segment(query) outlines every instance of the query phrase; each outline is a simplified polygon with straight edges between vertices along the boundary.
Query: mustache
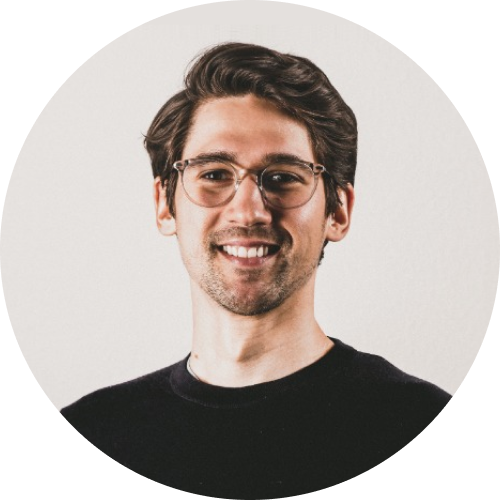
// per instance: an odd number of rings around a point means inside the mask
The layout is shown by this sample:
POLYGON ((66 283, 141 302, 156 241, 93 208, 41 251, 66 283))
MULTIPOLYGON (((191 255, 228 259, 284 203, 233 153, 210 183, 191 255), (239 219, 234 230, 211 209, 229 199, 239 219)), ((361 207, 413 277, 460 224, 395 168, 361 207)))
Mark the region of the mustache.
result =
POLYGON ((218 246, 226 242, 227 240, 241 238, 249 239, 264 240, 277 245, 282 246, 290 241, 290 235, 285 231, 280 229, 267 226, 254 226, 250 227, 232 227, 219 230, 212 233, 209 237, 209 243, 212 245, 218 246))

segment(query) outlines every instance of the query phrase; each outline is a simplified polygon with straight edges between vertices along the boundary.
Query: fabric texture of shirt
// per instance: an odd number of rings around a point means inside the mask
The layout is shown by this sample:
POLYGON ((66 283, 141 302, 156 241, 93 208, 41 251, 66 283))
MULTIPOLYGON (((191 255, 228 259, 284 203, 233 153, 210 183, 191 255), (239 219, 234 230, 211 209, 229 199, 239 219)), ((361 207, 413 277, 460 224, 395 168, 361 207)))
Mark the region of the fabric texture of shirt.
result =
POLYGON ((416 437, 441 411, 451 396, 434 385, 404 373, 381 357, 360 352, 332 338, 336 346, 317 362, 281 379, 242 388, 229 388, 210 385, 195 379, 186 369, 186 360, 132 381, 99 390, 63 409, 62 414, 84 437, 109 456, 134 471, 155 481, 184 491, 221 498, 250 499, 277 498, 307 493, 338 484, 366 471, 387 459, 416 437))

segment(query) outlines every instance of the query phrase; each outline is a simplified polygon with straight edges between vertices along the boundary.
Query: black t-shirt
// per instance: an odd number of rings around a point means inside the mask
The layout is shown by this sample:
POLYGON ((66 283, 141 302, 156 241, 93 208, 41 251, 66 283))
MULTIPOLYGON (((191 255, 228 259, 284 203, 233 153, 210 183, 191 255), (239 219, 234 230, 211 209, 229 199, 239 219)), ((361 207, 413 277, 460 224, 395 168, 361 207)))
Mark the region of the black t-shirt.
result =
POLYGON ((404 373, 380 357, 360 352, 333 338, 335 346, 321 359, 293 374, 278 380, 241 388, 224 388, 200 382, 190 375, 186 367, 186 360, 132 381, 97 391, 63 409, 62 414, 83 436, 108 455, 138 473, 163 484, 189 492, 223 498, 252 499, 291 496, 318 490, 343 482, 377 465, 405 446, 433 420, 450 399, 450 395, 433 385, 404 373))

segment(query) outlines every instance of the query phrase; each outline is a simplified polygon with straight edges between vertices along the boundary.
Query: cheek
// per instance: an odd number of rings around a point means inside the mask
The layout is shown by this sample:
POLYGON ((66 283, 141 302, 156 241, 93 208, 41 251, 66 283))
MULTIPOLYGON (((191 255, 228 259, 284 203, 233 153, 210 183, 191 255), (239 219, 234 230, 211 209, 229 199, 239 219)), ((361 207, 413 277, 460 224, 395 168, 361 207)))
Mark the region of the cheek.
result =
POLYGON ((283 227, 290 233, 292 238, 293 252, 297 263, 309 263, 312 259, 316 261, 321 252, 324 245, 326 231, 324 218, 316 216, 314 217, 306 217, 305 214, 297 214, 296 217, 292 217, 287 225, 284 221, 283 227))
POLYGON ((196 223, 196 219, 192 216, 190 207, 183 198, 176 193, 175 201, 176 215, 176 225, 178 242, 181 253, 184 257, 193 253, 193 247, 200 246, 194 244, 195 242, 196 235, 198 231, 196 223))
POLYGON ((288 224, 294 228, 295 235, 302 239, 306 239, 314 244, 318 239, 321 243, 325 240, 326 230, 325 205, 324 197, 323 196, 316 200, 315 197, 307 204, 295 210, 292 210, 287 216, 288 224))
POLYGON ((176 198, 177 206, 176 220, 178 241, 181 253, 184 257, 189 259, 198 258, 205 252, 208 238, 210 231, 213 227, 213 217, 211 213, 201 207, 196 206, 188 200, 176 198))

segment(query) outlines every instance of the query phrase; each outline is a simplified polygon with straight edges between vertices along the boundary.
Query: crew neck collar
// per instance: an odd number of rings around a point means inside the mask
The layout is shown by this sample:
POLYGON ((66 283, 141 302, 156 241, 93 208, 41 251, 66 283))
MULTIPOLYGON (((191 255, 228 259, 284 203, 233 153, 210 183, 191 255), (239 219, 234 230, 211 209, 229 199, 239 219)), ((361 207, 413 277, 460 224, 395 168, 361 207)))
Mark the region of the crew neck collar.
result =
POLYGON ((176 394, 184 399, 204 406, 222 408, 233 408, 249 406, 285 392, 298 389, 326 376, 330 377, 336 373, 342 361, 354 354, 355 350, 337 339, 331 338, 335 346, 314 363, 280 379, 248 386, 235 388, 218 386, 205 383, 193 377, 187 369, 187 362, 188 356, 174 366, 170 377, 171 387, 176 394))

